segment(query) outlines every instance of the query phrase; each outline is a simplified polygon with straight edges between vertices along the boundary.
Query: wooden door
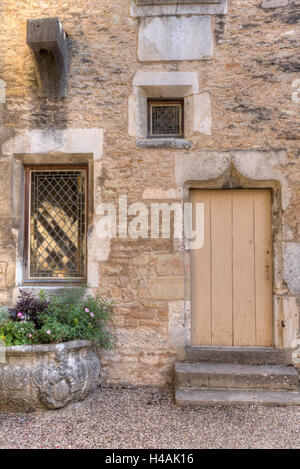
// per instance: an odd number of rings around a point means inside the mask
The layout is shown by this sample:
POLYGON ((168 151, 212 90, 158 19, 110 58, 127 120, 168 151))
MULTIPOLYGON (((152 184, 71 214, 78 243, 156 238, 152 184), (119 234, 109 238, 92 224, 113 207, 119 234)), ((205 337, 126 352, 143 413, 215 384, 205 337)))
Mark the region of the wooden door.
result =
POLYGON ((204 202, 205 234, 204 246, 198 250, 191 250, 191 292, 192 314, 192 345, 229 346, 273 346, 272 303, 272 245, 271 210, 271 192, 266 189, 258 190, 190 190, 191 202, 204 202))

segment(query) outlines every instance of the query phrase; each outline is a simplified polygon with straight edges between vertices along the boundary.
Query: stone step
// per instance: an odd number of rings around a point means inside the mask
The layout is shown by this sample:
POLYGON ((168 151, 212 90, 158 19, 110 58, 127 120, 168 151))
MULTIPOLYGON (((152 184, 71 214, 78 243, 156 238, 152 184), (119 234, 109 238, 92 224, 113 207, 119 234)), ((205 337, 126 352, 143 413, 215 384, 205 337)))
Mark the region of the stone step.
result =
POLYGON ((287 364, 284 352, 282 350, 266 347, 219 347, 201 346, 197 347, 194 346, 186 348, 186 361, 189 362, 223 363, 233 363, 243 365, 285 365, 287 364))
POLYGON ((187 390, 177 389, 175 394, 176 404, 182 406, 222 406, 245 405, 283 406, 293 406, 300 405, 300 388, 296 391, 280 391, 258 390, 251 391, 247 390, 187 390))
POLYGON ((222 389, 248 389, 252 390, 259 389, 284 390, 297 390, 299 383, 299 375, 296 369, 292 367, 277 365, 259 366, 253 365, 219 364, 203 363, 175 363, 175 383, 176 389, 201 389, 205 388, 222 389))

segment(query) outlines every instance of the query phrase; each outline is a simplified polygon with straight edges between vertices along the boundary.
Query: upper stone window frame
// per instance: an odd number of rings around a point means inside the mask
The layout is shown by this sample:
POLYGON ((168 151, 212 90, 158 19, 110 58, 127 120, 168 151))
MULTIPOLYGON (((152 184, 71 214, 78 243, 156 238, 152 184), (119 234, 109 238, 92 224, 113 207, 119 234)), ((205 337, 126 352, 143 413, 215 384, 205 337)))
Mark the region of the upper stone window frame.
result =
POLYGON ((211 15, 228 14, 228 0, 150 0, 130 0, 130 15, 133 17, 143 17, 169 15, 211 15), (146 1, 150 3, 141 3, 146 1))
POLYGON ((137 55, 139 62, 149 62, 211 60, 214 56, 215 50, 214 35, 215 23, 212 18, 217 15, 226 15, 228 12, 228 0, 189 0, 189 3, 183 0, 179 1, 167 0, 155 0, 154 4, 146 3, 141 4, 142 1, 149 2, 153 0, 130 0, 130 13, 131 17, 139 19, 137 24, 138 34, 138 40, 137 55))
POLYGON ((156 147, 165 146, 179 148, 190 148, 193 144, 186 139, 191 137, 197 132, 207 135, 211 135, 211 114, 210 93, 204 90, 200 92, 197 72, 170 72, 154 71, 146 72, 138 71, 133 78, 133 94, 130 95, 128 103, 128 131, 129 135, 136 138, 138 147, 156 147), (156 138, 148 138, 148 98, 171 99, 182 99, 184 103, 184 127, 183 132, 184 138, 174 138, 170 137, 156 138))

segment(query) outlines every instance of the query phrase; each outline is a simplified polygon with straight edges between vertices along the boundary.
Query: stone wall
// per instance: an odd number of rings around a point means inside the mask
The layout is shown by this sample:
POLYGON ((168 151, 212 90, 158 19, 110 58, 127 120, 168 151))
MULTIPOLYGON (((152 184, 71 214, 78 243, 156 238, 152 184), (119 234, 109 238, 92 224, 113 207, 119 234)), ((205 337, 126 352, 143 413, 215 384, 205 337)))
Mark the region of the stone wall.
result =
MULTIPOLYGON (((191 159, 199 179, 217 177, 225 171, 224 155, 228 154, 227 164, 237 159, 240 165, 238 169, 246 178, 263 179, 267 167, 283 189, 282 215, 278 228, 281 234, 280 245, 284 253, 280 280, 274 286, 278 324, 278 345, 290 350, 299 330, 300 284, 300 145, 299 139, 300 100, 298 92, 300 73, 299 39, 300 0, 233 0, 212 6, 198 5, 194 8, 204 8, 205 20, 200 20, 194 9, 193 24, 205 21, 204 34, 197 39, 202 45, 195 51, 181 47, 186 36, 178 37, 180 55, 162 56, 157 48, 146 51, 152 22, 179 22, 185 32, 184 22, 190 17, 183 4, 170 19, 145 19, 133 8, 155 8, 130 5, 130 0, 87 0, 83 2, 72 0, 23 1, 3 0, 0 7, 0 81, 0 132, 1 137, 0 160, 0 303, 7 304, 11 302, 17 284, 16 275, 20 245, 21 203, 14 195, 21 189, 17 170, 18 154, 33 154, 42 161, 46 150, 48 161, 68 160, 68 151, 76 154, 76 149, 54 142, 50 149, 46 144, 50 137, 79 129, 94 129, 104 134, 103 149, 94 182, 95 212, 90 222, 91 260, 94 280, 92 289, 115 301, 114 325, 117 336, 117 349, 102 356, 106 381, 113 382, 162 384, 172 379, 174 360, 183 355, 183 347, 188 339, 189 321, 189 260, 181 244, 172 240, 114 239, 107 245, 100 244, 96 231, 96 210, 98 201, 117 203, 120 194, 127 194, 129 202, 182 201, 185 193, 185 181, 182 176, 183 161, 191 159), (197 123, 189 135, 190 148, 138 146, 135 130, 128 132, 129 123, 133 120, 134 78, 138 72, 163 72, 192 72, 197 75, 200 100, 194 102, 197 123), (51 16, 59 18, 69 38, 71 62, 68 96, 53 102, 39 91, 32 53, 26 43, 26 20, 51 16), (37 131, 37 138, 41 140, 30 146, 28 136, 37 131)), ((94 141, 93 148, 103 144, 94 141)))

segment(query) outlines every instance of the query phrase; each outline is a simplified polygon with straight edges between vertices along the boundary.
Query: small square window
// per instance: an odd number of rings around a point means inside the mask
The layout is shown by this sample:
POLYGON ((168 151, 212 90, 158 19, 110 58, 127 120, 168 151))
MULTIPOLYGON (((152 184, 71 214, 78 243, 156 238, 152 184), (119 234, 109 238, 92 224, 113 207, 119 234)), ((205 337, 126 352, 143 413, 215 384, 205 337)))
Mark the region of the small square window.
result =
POLYGON ((79 168, 58 169, 26 168, 25 225, 25 276, 27 281, 48 281, 77 280, 86 278, 86 235, 87 213, 87 169, 79 168))
POLYGON ((183 100, 160 100, 148 99, 148 137, 151 138, 168 137, 179 138, 183 137, 183 100))

